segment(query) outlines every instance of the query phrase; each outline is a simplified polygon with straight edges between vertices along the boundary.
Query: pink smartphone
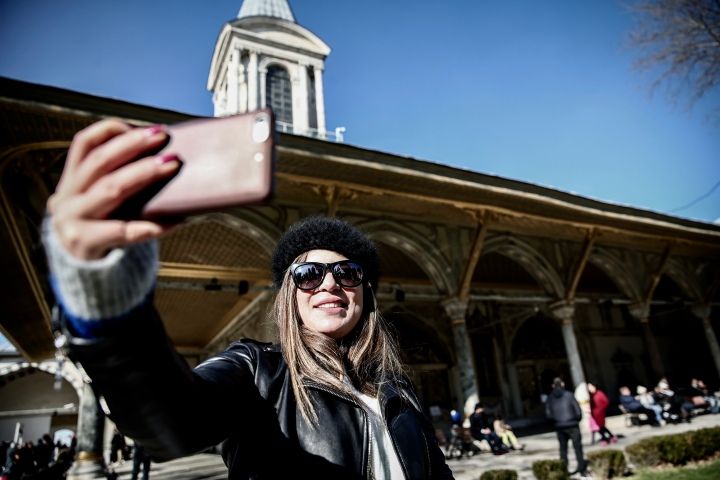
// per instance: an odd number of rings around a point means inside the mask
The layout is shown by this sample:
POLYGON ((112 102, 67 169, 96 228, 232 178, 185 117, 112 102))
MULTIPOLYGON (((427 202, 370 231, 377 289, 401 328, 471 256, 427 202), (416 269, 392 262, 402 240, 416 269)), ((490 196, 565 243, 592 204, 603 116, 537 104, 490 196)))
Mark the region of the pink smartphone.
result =
POLYGON ((177 174, 168 180, 155 185, 123 204, 112 216, 118 218, 142 218, 146 219, 176 221, 190 215, 219 210, 235 206, 264 202, 271 196, 273 189, 273 173, 275 157, 274 139, 275 135, 274 117, 270 108, 244 114, 217 118, 191 120, 168 127, 170 141, 158 154, 176 154, 183 162, 177 174))

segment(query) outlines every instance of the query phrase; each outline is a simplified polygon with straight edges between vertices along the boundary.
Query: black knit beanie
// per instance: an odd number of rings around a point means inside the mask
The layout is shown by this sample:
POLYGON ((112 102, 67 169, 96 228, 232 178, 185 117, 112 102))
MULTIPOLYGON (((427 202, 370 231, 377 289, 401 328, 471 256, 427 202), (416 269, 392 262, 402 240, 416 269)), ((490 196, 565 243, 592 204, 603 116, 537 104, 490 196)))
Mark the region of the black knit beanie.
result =
POLYGON ((355 227, 341 219, 319 216, 312 216, 292 225, 280 239, 273 254, 271 266, 273 285, 276 289, 281 286, 285 272, 288 268, 299 255, 310 250, 319 249, 334 251, 361 265, 363 269, 363 284, 370 283, 373 287, 377 286, 379 266, 379 260, 377 250, 374 244, 365 234, 355 227))

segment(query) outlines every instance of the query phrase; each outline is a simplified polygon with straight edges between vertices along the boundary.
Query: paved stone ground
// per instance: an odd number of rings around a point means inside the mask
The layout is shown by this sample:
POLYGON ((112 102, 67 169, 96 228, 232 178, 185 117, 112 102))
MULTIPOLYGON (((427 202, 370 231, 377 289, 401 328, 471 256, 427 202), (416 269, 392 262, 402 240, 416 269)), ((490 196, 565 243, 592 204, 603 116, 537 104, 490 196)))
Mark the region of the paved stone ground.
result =
MULTIPOLYGON (((478 480, 482 472, 491 469, 506 468, 518 471, 519 480, 529 480, 535 478, 531 471, 532 463, 538 460, 554 459, 559 458, 558 442, 555 432, 519 437, 519 441, 525 445, 525 451, 514 451, 502 456, 495 456, 489 453, 482 453, 469 458, 448 461, 456 480, 478 480)), ((607 422, 608 428, 619 437, 619 441, 611 446, 591 445, 589 435, 583 436, 583 444, 585 452, 609 448, 621 449, 643 438, 660 435, 679 433, 714 426, 720 426, 720 414, 714 415, 707 414, 696 417, 691 422, 654 428, 649 425, 626 427, 623 416, 608 417, 607 422)), ((577 468, 571 443, 569 442, 569 457, 571 470, 577 468)))
MULTIPOLYGON (((526 446, 525 451, 514 451, 502 456, 495 456, 486 452, 467 458, 457 459, 447 461, 457 480, 478 480, 482 472, 491 469, 506 468, 518 471, 520 480, 529 480, 534 479, 531 468, 533 461, 558 458, 558 444, 554 432, 540 434, 527 436, 518 439, 526 446)), ((219 455, 201 454, 159 464, 152 463, 150 480, 219 480, 227 478, 227 471, 219 455)), ((609 447, 598 445, 590 445, 590 438, 586 436, 583 440, 585 452, 608 448, 616 448, 623 449, 628 445, 647 437, 688 431, 713 426, 720 426, 720 415, 699 415, 689 424, 685 423, 655 428, 646 425, 642 426, 626 427, 622 416, 608 417, 608 428, 615 434, 621 437, 617 443, 609 447)), ((132 462, 129 461, 116 468, 120 480, 130 480, 132 462)), ((574 452, 569 444, 571 469, 575 467, 574 452)))

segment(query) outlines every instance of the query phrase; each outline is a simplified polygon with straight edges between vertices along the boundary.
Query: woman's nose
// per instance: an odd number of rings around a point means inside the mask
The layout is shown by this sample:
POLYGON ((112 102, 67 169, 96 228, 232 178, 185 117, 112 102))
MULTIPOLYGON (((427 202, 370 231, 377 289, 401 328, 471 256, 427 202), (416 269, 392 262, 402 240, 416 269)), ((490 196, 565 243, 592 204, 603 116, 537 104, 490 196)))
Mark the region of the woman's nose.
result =
POLYGON ((339 287, 339 286, 332 273, 329 269, 325 274, 325 275, 321 284, 318 288, 321 290, 330 291, 335 289, 339 287))

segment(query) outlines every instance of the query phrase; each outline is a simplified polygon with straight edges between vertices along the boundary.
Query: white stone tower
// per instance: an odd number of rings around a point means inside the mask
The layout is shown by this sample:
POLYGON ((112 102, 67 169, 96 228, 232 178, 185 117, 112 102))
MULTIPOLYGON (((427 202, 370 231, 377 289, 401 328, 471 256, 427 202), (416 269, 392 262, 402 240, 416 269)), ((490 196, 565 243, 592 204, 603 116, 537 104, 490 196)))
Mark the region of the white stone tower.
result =
POLYGON ((237 17, 223 26, 215 47, 208 80, 208 89, 213 92, 214 111, 215 117, 247 112, 270 105, 274 110, 279 130, 297 134, 326 138, 326 128, 323 89, 323 72, 325 59, 330 52, 329 46, 307 29, 297 24, 287 0, 244 0, 237 17))

